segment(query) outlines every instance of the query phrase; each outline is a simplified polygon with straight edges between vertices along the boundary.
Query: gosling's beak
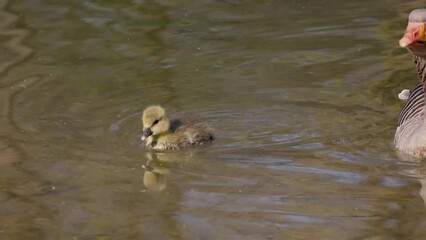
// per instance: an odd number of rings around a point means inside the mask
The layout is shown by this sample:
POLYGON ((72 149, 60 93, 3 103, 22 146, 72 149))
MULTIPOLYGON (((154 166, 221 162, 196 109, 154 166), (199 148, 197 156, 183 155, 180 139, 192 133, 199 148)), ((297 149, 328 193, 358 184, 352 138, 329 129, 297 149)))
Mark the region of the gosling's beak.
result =
POLYGON ((145 128, 147 129, 144 129, 141 139, 143 141, 147 139, 147 138, 153 134, 153 133, 150 128, 145 128))
POLYGON ((403 36, 399 41, 400 48, 401 47, 408 47, 416 45, 417 42, 424 42, 426 41, 425 30, 425 25, 426 24, 422 23, 413 22, 408 24, 407 28, 403 36))

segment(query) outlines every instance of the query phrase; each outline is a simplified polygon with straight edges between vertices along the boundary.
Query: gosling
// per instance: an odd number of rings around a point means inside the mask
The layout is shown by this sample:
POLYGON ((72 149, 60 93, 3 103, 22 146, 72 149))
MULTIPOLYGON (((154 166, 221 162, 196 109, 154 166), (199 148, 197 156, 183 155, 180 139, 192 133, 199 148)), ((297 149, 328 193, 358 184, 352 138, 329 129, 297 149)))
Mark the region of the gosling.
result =
POLYGON ((205 123, 197 119, 194 119, 184 115, 180 118, 169 121, 165 109, 160 106, 154 105, 146 108, 142 114, 143 132, 141 140, 146 142, 146 147, 156 150, 179 150, 190 147, 201 145, 212 142, 214 140, 214 136, 210 127, 205 123))

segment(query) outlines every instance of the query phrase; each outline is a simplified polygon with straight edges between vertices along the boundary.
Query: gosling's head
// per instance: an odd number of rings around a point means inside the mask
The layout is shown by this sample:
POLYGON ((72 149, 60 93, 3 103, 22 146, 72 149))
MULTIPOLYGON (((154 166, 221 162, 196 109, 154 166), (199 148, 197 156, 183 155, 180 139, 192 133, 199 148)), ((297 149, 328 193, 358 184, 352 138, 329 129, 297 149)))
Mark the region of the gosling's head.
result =
POLYGON ((154 136, 168 131, 169 129, 169 122, 166 116, 166 111, 160 106, 148 106, 144 111, 142 117, 143 129, 143 133, 141 138, 142 142, 152 135, 154 136))

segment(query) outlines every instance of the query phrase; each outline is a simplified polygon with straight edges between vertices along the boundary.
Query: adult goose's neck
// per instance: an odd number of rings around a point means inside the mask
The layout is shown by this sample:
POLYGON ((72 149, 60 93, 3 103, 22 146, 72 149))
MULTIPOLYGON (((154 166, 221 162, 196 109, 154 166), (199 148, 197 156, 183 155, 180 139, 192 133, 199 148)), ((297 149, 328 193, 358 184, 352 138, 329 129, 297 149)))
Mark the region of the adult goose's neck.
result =
POLYGON ((411 52, 412 53, 414 62, 416 66, 418 75, 420 82, 415 88, 411 89, 411 91, 407 101, 402 109, 401 109, 398 120, 398 126, 407 125, 404 123, 411 123, 414 121, 418 123, 422 122, 426 123, 424 116, 425 108, 425 102, 426 79, 426 59, 423 58, 411 52), (423 121, 416 121, 421 120, 423 121))
POLYGON ((413 54, 413 59, 417 69, 417 72, 419 79, 423 86, 423 89, 426 89, 426 59, 424 58, 413 54))

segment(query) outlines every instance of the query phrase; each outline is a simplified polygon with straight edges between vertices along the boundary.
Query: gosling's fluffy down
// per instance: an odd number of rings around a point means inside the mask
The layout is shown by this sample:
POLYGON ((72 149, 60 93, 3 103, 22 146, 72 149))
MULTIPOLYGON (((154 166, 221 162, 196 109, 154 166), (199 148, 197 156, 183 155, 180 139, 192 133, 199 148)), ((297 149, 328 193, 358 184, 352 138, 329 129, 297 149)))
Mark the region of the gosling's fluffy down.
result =
POLYGON ((206 144, 211 142, 214 140, 214 136, 209 125, 199 119, 193 118, 188 115, 182 115, 178 118, 170 120, 168 118, 165 110, 160 106, 154 105, 146 108, 142 114, 143 132, 141 139, 142 141, 146 141, 146 146, 155 150, 178 150, 189 147, 206 144))

